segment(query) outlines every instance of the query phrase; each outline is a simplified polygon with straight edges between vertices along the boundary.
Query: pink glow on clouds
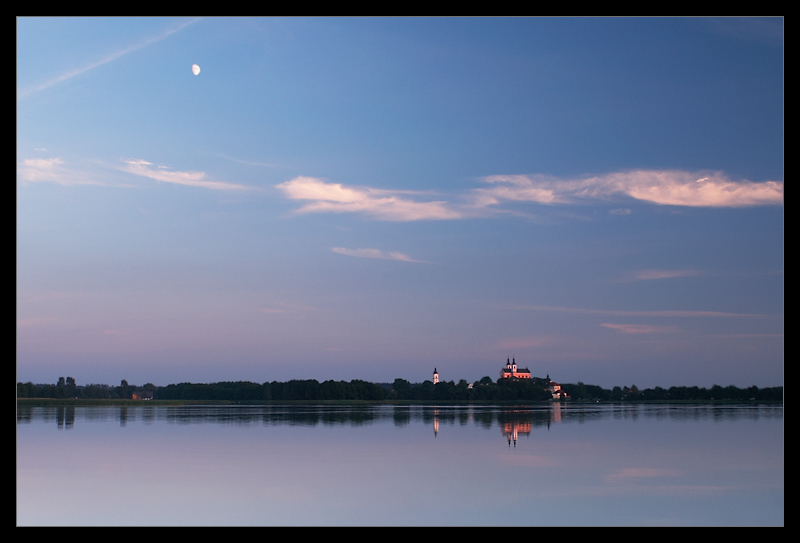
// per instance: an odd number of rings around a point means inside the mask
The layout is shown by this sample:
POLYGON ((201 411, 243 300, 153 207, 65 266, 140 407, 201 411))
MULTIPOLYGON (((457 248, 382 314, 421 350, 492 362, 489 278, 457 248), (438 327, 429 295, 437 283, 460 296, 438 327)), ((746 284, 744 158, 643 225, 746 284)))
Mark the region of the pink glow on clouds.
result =
POLYGON ((79 185, 106 185, 94 175, 84 172, 76 171, 65 166, 62 158, 50 158, 48 159, 25 159, 22 163, 18 165, 18 174, 22 180, 30 182, 51 182, 66 186, 79 185))
POLYGON ((636 324, 624 324, 602 323, 601 326, 615 330, 627 334, 640 334, 663 333, 674 332, 678 330, 678 328, 674 326, 665 326, 636 324))
POLYGON ((671 478, 683 476, 684 472, 678 469, 648 468, 624 468, 618 470, 613 473, 606 476, 606 482, 611 483, 625 483, 634 482, 638 480, 657 478, 671 478))
MULTIPOLYGON (((420 201, 398 196, 409 191, 390 191, 364 187, 351 187, 310 177, 300 176, 275 186, 289 199, 308 201, 298 209, 297 213, 343 212, 362 213, 378 220, 397 221, 438 220, 472 218, 485 215, 487 211, 506 202, 528 202, 547 205, 585 203, 592 200, 613 200, 622 196, 660 205, 700 207, 739 207, 783 204, 783 181, 752 182, 747 180, 733 181, 720 172, 700 173, 672 170, 639 170, 626 172, 618 172, 581 179, 561 179, 540 175, 496 175, 482 178, 491 187, 474 189, 457 196, 461 203, 444 200, 420 201)), ((616 214, 629 214, 631 210, 611 210, 616 214)))
POLYGON ((671 278, 695 276, 700 274, 694 270, 641 270, 634 275, 634 279, 641 280, 666 279, 671 278))
POLYGON ((664 205, 699 207, 738 207, 768 205, 781 205, 783 201, 783 181, 768 181, 756 183, 747 180, 731 181, 722 172, 698 173, 676 170, 638 170, 626 172, 617 172, 583 179, 565 180, 538 175, 530 176, 491 176, 484 178, 485 182, 491 184, 492 188, 475 190, 479 201, 487 204, 498 204, 505 200, 544 203, 573 203, 589 199, 610 199, 616 196, 627 196, 638 200, 664 205))
POLYGON ((167 171, 163 169, 153 169, 149 167, 153 164, 144 160, 124 160, 124 165, 122 170, 132 174, 147 177, 158 181, 182 185, 198 187, 216 190, 247 190, 253 188, 242 185, 217 181, 211 181, 205 180, 205 172, 181 171, 167 171))
POLYGON ((532 337, 522 337, 520 338, 509 338, 501 340, 497 343, 497 347, 501 349, 518 349, 542 346, 552 342, 550 338, 532 337))
POLYGON ((366 214, 380 220, 393 221, 437 220, 462 218, 462 214, 448 207, 445 201, 425 201, 421 202, 397 196, 398 192, 393 192, 368 188, 355 188, 336 183, 328 183, 316 178, 300 176, 276 186, 290 199, 311 201, 299 208, 298 213, 326 212, 353 212, 366 214))
POLYGON ((734 313, 711 311, 671 310, 634 311, 626 310, 610 310, 567 307, 549 306, 532 306, 513 306, 517 309, 537 311, 547 311, 567 313, 586 314, 591 314, 607 316, 638 317, 706 317, 729 318, 767 318, 771 315, 734 313))
POLYGON ((339 247, 334 247, 332 251, 339 254, 363 258, 385 259, 392 260, 397 260, 407 262, 420 263, 424 263, 424 261, 416 260, 403 253, 397 252, 386 252, 376 249, 371 249, 367 248, 363 249, 350 249, 339 247))

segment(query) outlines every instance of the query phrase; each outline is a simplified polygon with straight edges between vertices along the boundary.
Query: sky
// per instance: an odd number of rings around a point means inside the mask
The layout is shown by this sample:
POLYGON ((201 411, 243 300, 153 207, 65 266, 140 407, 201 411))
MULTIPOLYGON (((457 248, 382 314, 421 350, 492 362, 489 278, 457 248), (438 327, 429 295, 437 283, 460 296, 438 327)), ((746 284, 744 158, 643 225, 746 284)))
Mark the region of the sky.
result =
POLYGON ((442 380, 497 378, 508 356, 537 376, 604 386, 782 386, 784 353, 783 196, 783 19, 630 18, 18 18, 16 30, 16 379, 48 384, 69 375, 79 383, 155 383, 319 379, 423 382, 437 369, 442 380))

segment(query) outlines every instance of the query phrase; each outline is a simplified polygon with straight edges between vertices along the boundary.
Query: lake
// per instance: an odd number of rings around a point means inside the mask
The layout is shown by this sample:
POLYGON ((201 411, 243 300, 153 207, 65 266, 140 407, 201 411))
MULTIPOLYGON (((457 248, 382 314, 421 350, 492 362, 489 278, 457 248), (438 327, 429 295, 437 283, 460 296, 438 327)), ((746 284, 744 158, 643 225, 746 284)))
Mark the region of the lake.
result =
POLYGON ((359 525, 489 526, 668 525, 784 525, 783 406, 557 404, 541 407, 475 406, 346 406, 308 405, 140 407, 17 407, 17 525, 359 525))

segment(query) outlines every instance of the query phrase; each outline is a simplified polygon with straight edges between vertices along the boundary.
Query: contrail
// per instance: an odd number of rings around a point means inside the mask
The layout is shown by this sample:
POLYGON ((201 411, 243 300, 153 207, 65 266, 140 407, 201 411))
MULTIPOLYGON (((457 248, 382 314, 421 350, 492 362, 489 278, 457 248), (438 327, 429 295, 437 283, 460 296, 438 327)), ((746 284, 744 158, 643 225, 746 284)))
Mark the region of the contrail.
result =
POLYGON ((48 81, 36 87, 29 89, 18 94, 18 100, 40 91, 97 67, 112 61, 124 55, 137 50, 164 39, 190 25, 200 20, 198 17, 193 20, 183 23, 172 29, 166 31, 158 36, 150 38, 142 42, 111 54, 98 61, 78 69, 67 72, 48 81))

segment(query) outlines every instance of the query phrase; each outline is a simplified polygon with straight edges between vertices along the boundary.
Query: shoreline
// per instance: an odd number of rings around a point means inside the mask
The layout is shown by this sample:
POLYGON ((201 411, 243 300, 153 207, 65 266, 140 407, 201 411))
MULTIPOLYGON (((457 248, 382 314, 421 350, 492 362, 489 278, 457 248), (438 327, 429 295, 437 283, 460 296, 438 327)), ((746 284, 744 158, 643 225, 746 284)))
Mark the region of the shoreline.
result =
POLYGON ((17 398, 17 407, 81 407, 104 406, 173 406, 178 407, 182 406, 263 405, 346 405, 353 406, 376 405, 400 405, 465 406, 471 405, 528 406, 545 406, 557 404, 572 405, 596 405, 600 404, 611 405, 661 404, 702 405, 783 405, 784 401, 768 400, 638 400, 618 402, 609 401, 575 400, 560 402, 547 401, 543 402, 519 401, 510 400, 504 401, 440 401, 418 400, 317 400, 313 401, 301 400, 271 400, 267 401, 247 400, 243 401, 229 400, 142 400, 120 399, 64 399, 42 398, 17 398))

